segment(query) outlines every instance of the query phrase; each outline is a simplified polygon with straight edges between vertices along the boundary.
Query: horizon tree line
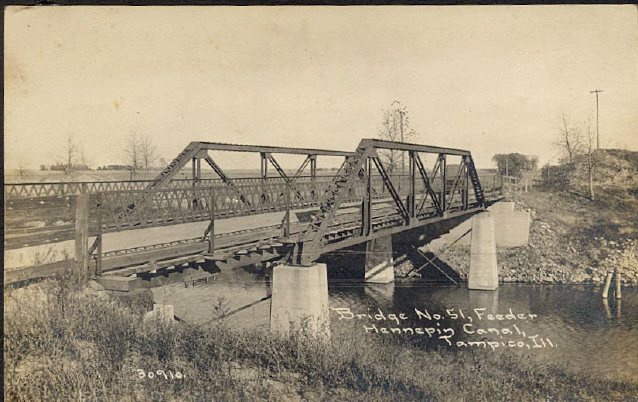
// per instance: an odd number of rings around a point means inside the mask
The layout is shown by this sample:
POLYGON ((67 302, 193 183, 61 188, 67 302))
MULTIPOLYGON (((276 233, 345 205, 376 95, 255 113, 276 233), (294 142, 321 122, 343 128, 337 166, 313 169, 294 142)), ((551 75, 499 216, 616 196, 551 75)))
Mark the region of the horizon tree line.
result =
MULTIPOLYGON (((139 135, 134 128, 129 134, 122 150, 122 154, 123 164, 111 164, 97 167, 97 170, 130 170, 133 177, 139 170, 147 170, 152 167, 158 160, 165 163, 165 159, 160 157, 157 152, 157 144, 147 135, 139 135)), ((74 171, 85 170, 91 170, 92 161, 86 155, 83 144, 76 141, 75 137, 73 133, 68 133, 65 139, 61 154, 55 156, 55 162, 49 165, 41 164, 39 170, 63 171, 66 176, 74 171)), ((23 162, 20 163, 19 176, 25 175, 27 170, 23 162)))

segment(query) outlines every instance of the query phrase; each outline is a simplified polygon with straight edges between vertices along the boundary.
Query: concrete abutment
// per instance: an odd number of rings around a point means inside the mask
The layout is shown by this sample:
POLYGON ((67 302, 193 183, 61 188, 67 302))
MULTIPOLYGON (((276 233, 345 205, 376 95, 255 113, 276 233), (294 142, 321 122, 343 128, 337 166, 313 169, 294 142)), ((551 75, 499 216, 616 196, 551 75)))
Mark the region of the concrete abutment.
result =
POLYGON ((273 268, 272 281, 272 296, 270 316, 270 328, 271 332, 284 336, 297 332, 325 338, 330 338, 328 290, 327 273, 326 264, 318 263, 309 267, 286 265, 280 265, 273 268))

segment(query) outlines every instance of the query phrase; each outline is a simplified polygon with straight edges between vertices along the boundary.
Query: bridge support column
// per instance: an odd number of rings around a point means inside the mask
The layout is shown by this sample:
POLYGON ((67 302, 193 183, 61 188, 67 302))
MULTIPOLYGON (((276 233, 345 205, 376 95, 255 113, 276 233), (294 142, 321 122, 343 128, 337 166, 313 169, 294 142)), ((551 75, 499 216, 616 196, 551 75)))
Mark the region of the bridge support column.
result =
POLYGON ((468 280, 468 288, 474 290, 494 290, 498 288, 498 272, 496 250, 496 240, 492 213, 488 211, 475 216, 472 221, 470 256, 470 268, 468 280))
POLYGON ((270 317, 270 331, 285 336, 297 331, 311 335, 326 338, 330 338, 327 271, 326 264, 318 263, 309 267, 298 266, 280 265, 273 268, 272 288, 272 297, 270 317))
POLYGON ((365 281, 372 283, 389 283, 395 281, 392 241, 391 235, 370 239, 366 244, 365 281))

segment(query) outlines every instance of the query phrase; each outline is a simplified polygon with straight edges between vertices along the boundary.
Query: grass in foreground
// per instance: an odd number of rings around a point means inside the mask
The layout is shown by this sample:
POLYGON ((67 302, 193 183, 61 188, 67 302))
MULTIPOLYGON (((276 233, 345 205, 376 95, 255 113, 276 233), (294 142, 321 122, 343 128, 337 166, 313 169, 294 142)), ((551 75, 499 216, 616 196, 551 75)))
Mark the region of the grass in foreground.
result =
POLYGON ((497 355, 478 350, 459 353, 441 350, 429 352, 405 347, 391 342, 366 338, 364 342, 354 336, 334 339, 327 345, 303 336, 282 339, 266 334, 235 331, 222 325, 205 327, 143 319, 144 310, 70 284, 67 280, 53 280, 5 293, 4 374, 4 400, 73 400, 88 399, 111 400, 334 400, 505 400, 570 399, 621 400, 638 394, 638 384, 571 374, 558 367, 540 365, 506 355, 497 355), (140 379, 138 369, 147 372, 161 370, 183 373, 183 379, 165 379, 162 375, 140 379))

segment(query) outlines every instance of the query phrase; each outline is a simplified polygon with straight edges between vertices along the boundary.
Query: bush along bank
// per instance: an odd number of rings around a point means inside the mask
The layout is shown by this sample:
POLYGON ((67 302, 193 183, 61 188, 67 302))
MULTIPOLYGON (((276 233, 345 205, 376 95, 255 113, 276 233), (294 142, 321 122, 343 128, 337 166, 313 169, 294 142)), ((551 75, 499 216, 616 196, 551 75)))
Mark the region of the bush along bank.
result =
MULTIPOLYGON (((515 209, 530 212, 532 216, 528 245, 519 247, 497 250, 500 283, 562 284, 603 284, 607 272, 613 272, 615 268, 621 269, 623 285, 638 286, 638 190, 612 188, 598 188, 599 200, 591 201, 575 192, 555 189, 541 189, 521 194, 509 194, 508 199, 515 202, 515 209)), ((457 272, 462 280, 466 280, 469 269, 469 246, 455 245, 436 254, 439 260, 457 272)), ((405 276, 409 270, 401 269, 396 272, 398 277, 405 276)))
POLYGON ((5 379, 4 400, 98 400, 117 401, 140 400, 362 400, 520 400, 585 398, 598 400, 617 399, 638 394, 638 382, 619 381, 593 374, 573 373, 561 367, 543 365, 505 353, 497 354, 478 349, 458 351, 445 349, 426 351, 397 343, 390 338, 371 338, 345 334, 327 343, 298 334, 288 338, 275 337, 268 333, 237 331, 220 324, 212 326, 193 325, 156 319, 145 319, 146 305, 124 304, 102 292, 76 285, 69 290, 65 281, 48 281, 5 293, 4 373, 5 379))

